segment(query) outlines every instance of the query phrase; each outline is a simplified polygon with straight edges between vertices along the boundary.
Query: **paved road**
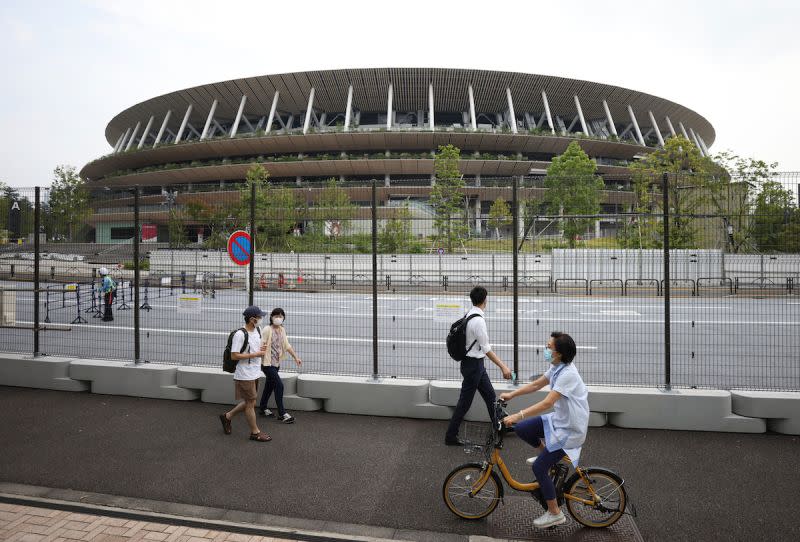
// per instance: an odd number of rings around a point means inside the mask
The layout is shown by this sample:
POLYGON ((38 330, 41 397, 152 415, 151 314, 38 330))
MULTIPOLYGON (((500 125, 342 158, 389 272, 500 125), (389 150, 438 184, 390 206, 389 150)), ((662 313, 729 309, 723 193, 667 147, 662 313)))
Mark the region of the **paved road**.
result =
MULTIPOLYGON (((0 387, 1 437, 0 481, 64 488, 302 518, 466 534, 486 534, 487 522, 468 523, 453 516, 441 501, 440 490, 443 478, 453 467, 473 457, 441 444, 446 422, 297 412, 296 425, 261 422, 275 439, 266 445, 247 441, 244 421, 236 419, 232 436, 223 435, 216 416, 223 407, 195 402, 180 402, 0 387)), ((800 540, 800 525, 794 512, 800 505, 800 470, 794 468, 800 437, 623 429, 591 428, 583 454, 585 463, 610 467, 622 473, 638 513, 636 522, 646 540, 800 540)), ((504 455, 516 477, 528 477, 523 461, 529 449, 520 441, 509 437, 504 455)))
MULTIPOLYGON (((672 383, 679 386, 800 389, 800 365, 796 354, 800 349, 800 296, 757 298, 739 297, 678 297, 672 301, 672 383)), ((647 297, 526 296, 519 299, 520 378, 526 378, 545 369, 540 347, 554 328, 570 332, 578 342, 579 355, 576 361, 587 382, 651 386, 664 384, 664 299, 647 297)), ((256 303, 266 309, 281 305, 288 314, 286 324, 294 345, 306 363, 305 371, 371 375, 372 371, 372 299, 368 294, 280 292, 256 293, 256 303)), ((429 378, 459 378, 457 367, 447 356, 443 341, 453 317, 436 308, 441 305, 470 306, 465 296, 387 294, 379 296, 379 372, 386 376, 429 378)), ((224 290, 204 299, 199 314, 180 314, 177 309, 177 297, 153 290, 148 297, 153 310, 141 312, 143 360, 198 365, 217 365, 227 333, 240 324, 241 312, 247 301, 246 293, 224 290)), ((82 312, 89 322, 71 326, 71 331, 54 331, 43 334, 42 351, 51 355, 131 359, 133 350, 133 311, 115 311, 115 321, 107 324, 82 312)), ((513 299, 509 296, 492 296, 489 301, 487 321, 495 351, 511 365, 513 299)), ((68 324, 76 317, 75 294, 68 294, 65 308, 61 308, 61 295, 52 295, 50 322, 68 324)), ((32 332, 0 328, 1 342, 30 353, 32 332)), ((31 292, 18 293, 17 320, 21 323, 32 322, 31 292)), ((492 378, 500 378, 499 371, 492 369, 492 378)))

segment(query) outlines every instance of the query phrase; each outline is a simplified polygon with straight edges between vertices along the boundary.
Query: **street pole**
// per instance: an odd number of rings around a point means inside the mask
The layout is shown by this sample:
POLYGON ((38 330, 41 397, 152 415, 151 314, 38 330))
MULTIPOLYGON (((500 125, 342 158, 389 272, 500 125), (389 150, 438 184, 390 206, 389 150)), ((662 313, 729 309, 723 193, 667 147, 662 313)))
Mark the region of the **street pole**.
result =
POLYGON ((372 317, 373 339, 373 379, 378 380, 378 308, 377 285, 377 209, 376 180, 372 179, 371 201, 372 227, 372 317))
POLYGON ((134 262, 134 341, 135 353, 134 360, 135 364, 139 364, 141 360, 140 311, 140 238, 141 234, 140 229, 140 202, 139 198, 140 192, 138 185, 134 189, 134 248, 133 256, 134 262))
POLYGON ((512 210, 513 234, 512 253, 513 275, 513 372, 514 384, 517 385, 519 381, 519 358, 518 353, 519 347, 519 343, 518 339, 519 335, 518 306, 519 302, 518 293, 518 239, 519 233, 518 229, 519 225, 518 200, 518 178, 514 175, 512 185, 512 210))
POLYGON ((668 173, 663 173, 663 180, 662 188, 663 196, 663 223, 664 236, 663 240, 664 250, 664 329, 665 351, 665 389, 671 390, 671 328, 670 295, 671 291, 670 280, 670 257, 669 218, 669 177, 668 173))
POLYGON ((39 305, 40 295, 40 239, 39 232, 41 225, 41 208, 40 187, 36 186, 35 191, 34 233, 34 321, 33 325, 34 335, 34 349, 33 356, 37 358, 40 354, 40 309, 39 305))
POLYGON ((256 237, 255 218, 255 212, 256 206, 255 202, 256 192, 256 184, 253 180, 250 187, 250 258, 248 274, 248 305, 250 306, 254 305, 254 272, 255 248, 256 237))

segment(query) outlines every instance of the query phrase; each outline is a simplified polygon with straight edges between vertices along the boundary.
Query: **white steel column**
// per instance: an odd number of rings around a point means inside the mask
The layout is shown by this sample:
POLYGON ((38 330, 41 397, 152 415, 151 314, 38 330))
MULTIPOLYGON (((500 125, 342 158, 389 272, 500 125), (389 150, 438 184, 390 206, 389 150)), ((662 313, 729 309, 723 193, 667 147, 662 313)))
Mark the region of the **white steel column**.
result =
POLYGON ((654 129, 657 135, 658 140, 660 145, 663 147, 665 143, 652 111, 648 111, 649 118, 654 129))
POLYGON ((125 136, 127 135, 127 131, 122 133, 115 144, 113 149, 112 154, 115 154, 117 152, 121 145, 125 136))
POLYGON ((352 114, 352 107, 353 89, 352 85, 349 84, 347 101, 345 113, 345 117, 344 130, 345 132, 349 131, 350 127, 351 120, 352 114))
POLYGON ((265 128, 265 134, 269 134, 271 130, 275 115, 279 97, 279 93, 276 89, 270 111, 265 128))
POLYGON ((141 149, 143 146, 146 138, 149 133, 152 126, 152 124, 154 120, 154 116, 151 115, 145 128, 138 145, 136 149, 141 149))
POLYGON ((477 131, 477 124, 475 106, 473 89, 471 83, 468 87, 469 103, 470 109, 470 113, 471 127, 472 131, 477 131))
POLYGON ((201 142, 207 137, 208 131, 212 121, 218 102, 218 100, 214 99, 207 118, 203 131, 200 137, 201 142))
POLYGON ((152 148, 155 148, 159 143, 166 129, 169 120, 171 116, 171 109, 167 111, 154 143, 152 148))
POLYGON ((230 138, 235 138, 238 128, 240 122, 242 117, 245 104, 246 104, 247 96, 243 94, 240 104, 234 123, 231 130, 230 138))
POLYGON ((590 136, 591 134, 586 123, 584 115, 577 95, 574 95, 574 99, 578 115, 581 123, 582 129, 584 134, 590 136))
POLYGON ((315 90, 313 86, 310 91, 309 97, 305 119, 304 123, 303 132, 304 136, 307 133, 310 125, 312 111, 313 109, 313 103, 315 90))
POLYGON ((517 134, 517 125, 513 102, 509 86, 506 90, 507 101, 509 110, 510 117, 509 123, 512 133, 517 134))
POLYGON ((698 149, 701 155, 705 157, 705 154, 693 129, 691 127, 689 130, 693 141, 695 145, 698 149))
POLYGON ((687 140, 690 139, 688 134, 682 122, 680 120, 679 122, 679 127, 683 135, 687 140))
POLYGON ((542 91, 542 97, 548 123, 552 134, 555 134, 555 132, 551 112, 549 106, 548 100, 545 91, 542 91))
POLYGON ((433 131, 435 130, 434 113, 434 92, 432 82, 429 85, 429 116, 430 130, 433 131))
POLYGON ((603 100, 602 102, 609 126, 610 131, 614 136, 618 135, 611 113, 606 101, 607 100, 603 100))
POLYGON ((388 88, 387 111, 387 121, 386 126, 387 130, 391 130, 393 122, 392 108, 393 102, 393 86, 391 82, 388 88))
POLYGON ((129 140, 126 146, 125 151, 128 151, 131 147, 140 127, 140 122, 137 122, 129 140))
POLYGON ((700 134, 696 134, 699 141, 701 145, 701 147, 707 156, 711 155, 708 149, 708 148, 700 134))
POLYGON ((672 137, 676 137, 676 133, 672 123, 669 117, 665 115, 665 119, 667 123, 669 131, 670 131, 672 137))
POLYGON ((641 131, 639 126, 632 108, 629 104, 627 108, 637 136, 639 141, 642 146, 645 146, 645 142, 641 131))
POLYGON ((186 127, 193 108, 192 104, 189 104, 181 124, 177 135, 175 139, 174 144, 179 143, 181 139, 186 127))

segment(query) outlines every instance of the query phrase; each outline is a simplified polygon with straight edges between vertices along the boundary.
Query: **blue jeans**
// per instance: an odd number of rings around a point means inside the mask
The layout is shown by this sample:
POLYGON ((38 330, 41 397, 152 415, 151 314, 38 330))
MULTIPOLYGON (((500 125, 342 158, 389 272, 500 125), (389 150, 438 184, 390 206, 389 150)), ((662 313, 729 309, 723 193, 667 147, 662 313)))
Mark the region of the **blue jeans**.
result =
POLYGON ((283 403, 284 386, 278 373, 280 367, 268 366, 262 366, 262 370, 266 377, 266 382, 259 406, 259 410, 267 409, 268 401, 274 390, 279 416, 283 416, 286 412, 283 403))
MULTIPOLYGON (((533 464, 533 471, 537 480, 541 487, 542 496, 547 500, 551 500, 556 498, 556 494, 555 487, 552 480, 549 475, 550 468, 566 455, 563 449, 559 449, 555 451, 551 452, 545 448, 533 464)), ((515 425, 515 434, 521 439, 535 447, 544 444, 544 423, 541 416, 525 419, 515 425)))
POLYGON ((457 438, 460 425, 471 405, 477 390, 486 404, 492 422, 496 423, 494 410, 495 392, 484 366, 484 358, 468 358, 460 363, 460 369, 463 379, 459 398, 447 430, 446 439, 453 439, 457 438))

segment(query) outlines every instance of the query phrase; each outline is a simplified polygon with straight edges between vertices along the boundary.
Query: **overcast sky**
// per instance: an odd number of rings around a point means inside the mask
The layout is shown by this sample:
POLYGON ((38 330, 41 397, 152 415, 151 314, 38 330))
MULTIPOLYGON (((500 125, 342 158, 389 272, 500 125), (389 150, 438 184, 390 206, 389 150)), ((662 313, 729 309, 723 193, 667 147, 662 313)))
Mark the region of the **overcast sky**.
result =
POLYGON ((363 67, 450 67, 491 69, 564 76, 623 86, 672 100, 697 111, 711 122, 718 135, 711 152, 726 150, 778 163, 780 171, 800 171, 800 153, 797 149, 800 87, 800 3, 787 1, 625 1, 515 2, 489 1, 315 2, 124 0, 3 1, 0 5, 0 51, 3 77, 0 86, 0 180, 14 186, 49 185, 56 164, 80 166, 110 151, 103 132, 113 115, 138 102, 185 87, 241 77, 293 71, 363 67))

